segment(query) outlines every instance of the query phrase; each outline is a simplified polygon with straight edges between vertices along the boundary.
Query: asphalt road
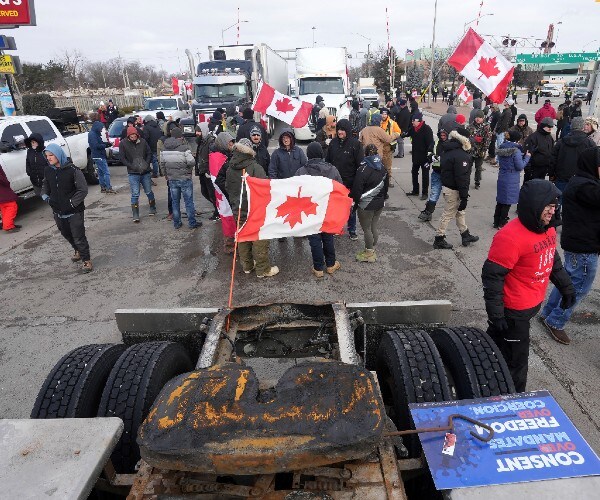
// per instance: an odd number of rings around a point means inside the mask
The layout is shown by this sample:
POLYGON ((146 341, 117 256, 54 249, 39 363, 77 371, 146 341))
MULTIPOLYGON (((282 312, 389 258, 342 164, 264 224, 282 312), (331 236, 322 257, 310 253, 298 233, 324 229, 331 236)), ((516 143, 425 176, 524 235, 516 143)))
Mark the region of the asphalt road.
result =
MULTIPOLYGON (((86 203, 86 224, 95 270, 90 274, 82 274, 79 264, 70 263, 71 250, 54 226, 49 208, 37 198, 20 203, 18 223, 24 225, 21 233, 0 235, 0 263, 2 304, 0 318, 0 418, 27 418, 44 378, 56 361, 69 350, 87 343, 121 341, 113 313, 118 308, 156 308, 221 306, 227 303, 231 258, 223 254, 220 224, 207 220, 211 210, 196 188, 195 196, 204 226, 198 230, 174 229, 166 217, 166 185, 164 179, 157 179, 158 217, 149 218, 146 199, 141 195, 141 223, 132 224, 125 168, 120 166, 110 168, 117 195, 101 195, 98 187, 91 187, 86 203)), ((353 257, 362 247, 362 238, 354 243, 345 236, 336 238, 336 250, 343 269, 317 282, 311 273, 310 251, 306 240, 296 239, 270 243, 272 260, 282 271, 277 277, 261 280, 237 271, 234 304, 286 301, 385 301, 447 299, 453 302, 452 324, 485 328, 486 322, 480 274, 494 231, 492 227, 497 170, 486 164, 481 190, 472 190, 466 219, 472 233, 480 236, 480 241, 468 248, 461 247, 458 230, 451 224, 447 238, 456 247, 450 251, 433 250, 432 246, 439 209, 432 224, 420 222, 416 217, 425 203, 404 195, 410 188, 410 155, 394 161, 395 188, 390 191, 390 199, 383 216, 377 264, 360 264, 353 257)), ((596 451, 600 451, 600 399, 596 396, 600 374, 598 330, 600 299, 598 278, 592 291, 574 315, 568 329, 573 344, 565 347, 552 340, 537 321, 532 321, 532 348, 528 389, 549 389, 596 451)), ((436 118, 426 113, 426 121, 435 126, 436 118)), ((537 106, 518 105, 533 114, 537 106)))

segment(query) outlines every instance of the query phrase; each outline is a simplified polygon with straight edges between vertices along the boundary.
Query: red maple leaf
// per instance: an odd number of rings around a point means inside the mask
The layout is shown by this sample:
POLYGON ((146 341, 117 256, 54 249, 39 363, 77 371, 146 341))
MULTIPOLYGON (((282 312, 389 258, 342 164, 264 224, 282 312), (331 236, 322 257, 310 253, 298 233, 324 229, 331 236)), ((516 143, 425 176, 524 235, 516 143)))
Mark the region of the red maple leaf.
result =
POLYGON ((499 75, 500 71, 497 66, 496 57, 489 58, 481 57, 479 61, 479 66, 478 70, 485 76, 488 78, 499 75))
POLYGON ((284 217, 284 222, 288 222, 292 229, 297 224, 302 223, 302 213, 309 215, 316 215, 318 204, 314 203, 310 196, 306 197, 301 197, 301 186, 298 191, 298 197, 287 196, 287 200, 277 207, 277 217, 284 217))
POLYGON ((279 100, 275 102, 275 104, 277 111, 281 112, 286 113, 295 109, 293 105, 292 106, 291 101, 289 98, 285 97, 285 98, 279 100))

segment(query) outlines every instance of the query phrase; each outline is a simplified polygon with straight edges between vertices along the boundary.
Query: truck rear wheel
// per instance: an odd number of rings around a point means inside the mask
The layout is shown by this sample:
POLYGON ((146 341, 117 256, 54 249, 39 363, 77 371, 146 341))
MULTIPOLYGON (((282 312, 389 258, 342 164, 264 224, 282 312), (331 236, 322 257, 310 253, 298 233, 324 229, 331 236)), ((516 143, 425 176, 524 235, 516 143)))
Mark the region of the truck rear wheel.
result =
MULTIPOLYGON (((380 343, 377 355, 376 370, 388 416, 392 419, 399 430, 414 429, 414 424, 408 407, 408 403, 435 402, 449 400, 452 396, 441 357, 427 332, 415 329, 385 331, 380 343)), ((422 451, 417 434, 402 438, 411 458, 418 457, 422 451)))
POLYGON ((510 394, 516 391, 507 365, 498 348, 487 334, 477 328, 461 327, 437 328, 430 334, 441 355, 445 365, 453 381, 457 399, 468 399, 510 394))
POLYGON ((103 389, 110 372, 116 361, 125 349, 123 344, 93 344, 79 347, 73 350, 61 358, 47 376, 37 396, 31 415, 31 419, 70 418, 87 418, 96 416, 103 389))
POLYGON ((141 456, 136 441, 138 430, 163 386, 172 378, 192 369, 193 365, 187 353, 180 343, 156 341, 136 344, 128 348, 119 358, 110 374, 102 395, 98 416, 107 417, 120 417, 124 423, 124 430, 120 440, 114 450, 111 458, 117 472, 122 473, 132 473, 141 456))

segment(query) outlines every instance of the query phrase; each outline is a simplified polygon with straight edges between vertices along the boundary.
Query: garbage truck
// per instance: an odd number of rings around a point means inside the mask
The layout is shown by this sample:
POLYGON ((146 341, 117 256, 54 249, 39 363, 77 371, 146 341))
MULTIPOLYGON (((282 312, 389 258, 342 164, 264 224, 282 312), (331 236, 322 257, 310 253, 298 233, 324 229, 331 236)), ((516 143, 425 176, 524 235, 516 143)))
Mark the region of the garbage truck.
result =
MULTIPOLYGON (((194 94, 192 105, 192 113, 196 123, 208 121, 213 113, 218 108, 229 109, 233 107, 238 111, 251 105, 261 80, 285 95, 288 91, 288 76, 287 61, 265 44, 255 44, 208 47, 209 60, 198 64, 193 82, 194 94)), ((271 117, 263 116, 259 113, 255 113, 255 120, 263 125, 271 136, 275 127, 275 120, 271 117)))
MULTIPOLYGON (((337 119, 348 118, 350 113, 350 97, 347 63, 347 48, 327 47, 296 48, 296 65, 297 97, 301 100, 315 104, 317 96, 321 95, 330 114, 335 115, 337 119)), ((313 116, 303 128, 294 128, 296 139, 301 140, 313 140, 316 135, 316 124, 313 116)))

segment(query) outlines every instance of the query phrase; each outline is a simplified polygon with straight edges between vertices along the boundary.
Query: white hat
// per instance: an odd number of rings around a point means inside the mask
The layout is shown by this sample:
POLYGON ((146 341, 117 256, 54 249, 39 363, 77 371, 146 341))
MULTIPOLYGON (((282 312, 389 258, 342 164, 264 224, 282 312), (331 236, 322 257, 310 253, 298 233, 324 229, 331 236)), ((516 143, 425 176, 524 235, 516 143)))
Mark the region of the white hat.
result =
POLYGON ((100 101, 99 105, 102 106, 104 106, 106 104, 102 101, 100 101))

